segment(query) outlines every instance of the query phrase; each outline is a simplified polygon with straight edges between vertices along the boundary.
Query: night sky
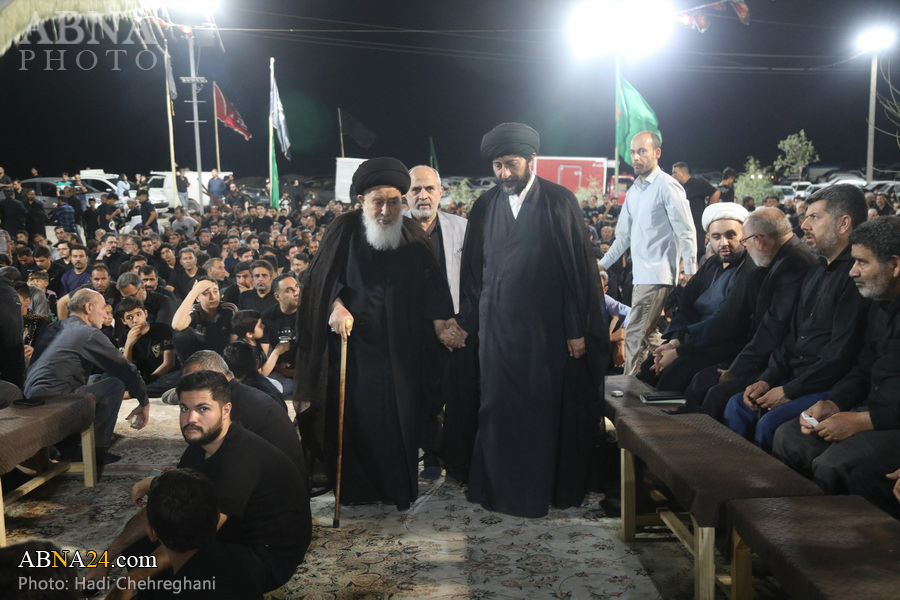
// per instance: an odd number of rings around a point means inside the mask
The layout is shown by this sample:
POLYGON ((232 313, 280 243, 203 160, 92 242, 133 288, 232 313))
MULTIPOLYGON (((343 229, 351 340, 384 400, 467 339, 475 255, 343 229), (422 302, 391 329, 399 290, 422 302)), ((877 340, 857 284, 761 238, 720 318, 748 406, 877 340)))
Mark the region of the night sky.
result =
MULTIPOLYGON (((218 83, 243 116, 254 136, 249 142, 220 125, 222 167, 240 176, 265 174, 267 167, 268 60, 273 56, 292 143, 292 161, 279 160, 280 173, 333 174, 335 156, 340 156, 336 110, 340 105, 379 136, 367 151, 345 137, 348 157, 396 156, 409 165, 428 162, 428 135, 433 136, 442 175, 484 176, 490 169, 478 156, 481 136, 500 121, 524 121, 542 134, 542 155, 611 156, 614 142, 614 69, 611 55, 581 62, 574 57, 564 31, 571 2, 478 0, 358 1, 222 0, 216 16, 226 51, 202 48, 199 74, 218 83), (338 32, 273 33, 230 31, 234 28, 380 30, 376 33, 338 32), (438 30, 425 33, 394 31, 390 28, 438 30)), ((695 170, 741 167, 750 153, 770 165, 777 155, 777 141, 804 128, 825 162, 862 168, 865 160, 870 57, 854 57, 856 35, 869 22, 900 28, 900 4, 894 0, 749 0, 750 26, 742 25, 729 6, 725 12, 706 10, 712 26, 703 34, 676 25, 663 49, 641 59, 633 58, 634 49, 646 43, 638 8, 627 22, 597 24, 597 37, 615 28, 633 31, 632 40, 621 48, 623 75, 657 112, 663 137, 663 168, 683 159, 695 170), (809 68, 818 70, 784 73, 746 67, 809 68)), ((1 163, 12 176, 25 177, 31 165, 47 175, 89 167, 134 173, 169 167, 163 65, 142 72, 133 62, 140 47, 103 42, 95 45, 29 45, 38 56, 23 69, 22 46, 11 48, 0 60, 3 116, 1 163), (46 50, 66 49, 65 70, 46 70, 46 50), (80 71, 73 58, 81 50, 92 50, 99 60, 92 71, 80 71), (127 49, 116 72, 107 49, 127 49)), ((179 82, 175 121, 176 160, 194 168, 193 127, 183 122, 190 118, 189 87, 179 82)), ((211 83, 201 91, 201 114, 204 170, 214 166, 211 83)), ((900 163, 900 150, 894 137, 877 134, 875 164, 900 163)), ((187 44, 171 44, 176 78, 189 74, 187 44)), ((900 86, 900 41, 883 58, 894 58, 891 73, 900 86)), ((895 131, 879 107, 877 125, 895 131)), ((195 18, 172 11, 173 21, 186 23, 195 18)), ((674 5, 683 10, 703 3, 677 0, 674 5)))

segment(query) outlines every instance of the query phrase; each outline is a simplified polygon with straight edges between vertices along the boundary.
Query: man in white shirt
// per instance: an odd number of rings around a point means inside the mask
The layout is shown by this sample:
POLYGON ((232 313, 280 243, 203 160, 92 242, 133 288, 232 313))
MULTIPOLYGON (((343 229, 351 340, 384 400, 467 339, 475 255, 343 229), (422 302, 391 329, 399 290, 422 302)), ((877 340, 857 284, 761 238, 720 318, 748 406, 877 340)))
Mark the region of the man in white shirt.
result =
POLYGON ((616 239, 599 264, 605 271, 630 247, 633 261, 633 279, 632 310, 625 340, 626 350, 625 374, 636 375, 642 361, 661 341, 657 326, 666 299, 677 281, 679 254, 684 262, 685 283, 696 271, 696 233, 685 191, 677 181, 659 168, 658 163, 661 153, 661 140, 655 132, 641 132, 631 140, 630 155, 635 173, 638 177, 626 196, 616 230, 616 239))

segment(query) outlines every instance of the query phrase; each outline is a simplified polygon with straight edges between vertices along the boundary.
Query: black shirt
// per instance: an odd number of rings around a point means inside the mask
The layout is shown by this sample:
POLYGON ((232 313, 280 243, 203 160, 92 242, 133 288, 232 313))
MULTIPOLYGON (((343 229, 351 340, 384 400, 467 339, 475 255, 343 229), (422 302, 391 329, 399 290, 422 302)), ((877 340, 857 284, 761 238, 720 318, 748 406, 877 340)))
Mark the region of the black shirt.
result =
POLYGON ((233 303, 220 302, 212 322, 206 320, 204 313, 199 303, 195 303, 191 310, 191 328, 199 335, 204 337, 208 345, 217 352, 221 353, 231 340, 231 319, 238 309, 233 303))
POLYGON ((152 580, 157 583, 146 590, 141 590, 138 596, 139 600, 184 600, 188 598, 192 600, 262 600, 265 577, 264 569, 259 557, 248 548, 237 544, 229 544, 215 540, 210 544, 199 549, 176 574, 169 568, 152 580), (192 589, 182 586, 180 593, 175 593, 175 582, 181 583, 186 582, 209 582, 210 589, 192 589), (174 582, 167 585, 167 581, 174 582))
POLYGON ((275 400, 263 391, 241 382, 233 378, 229 383, 232 396, 232 420, 239 423, 248 430, 253 432, 283 452, 295 466, 305 484, 307 480, 303 450, 297 430, 287 413, 284 402, 275 400))
POLYGON ((167 279, 169 283, 174 289, 175 295, 180 298, 185 298, 192 288, 194 284, 199 278, 207 275, 206 271, 201 267, 198 268, 194 276, 189 276, 183 268, 177 267, 167 279))
POLYGON ((900 380, 900 305, 900 296, 888 302, 873 302, 869 310, 868 321, 864 344, 856 364, 849 374, 834 386, 831 399, 843 412, 864 404, 868 409, 875 430, 900 429, 900 380))
POLYGON ((270 571, 273 562, 294 567, 300 564, 311 539, 311 516, 308 496, 304 483, 286 455, 271 444, 236 423, 232 423, 217 451, 208 459, 202 446, 188 446, 178 464, 178 468, 192 468, 205 474, 215 486, 220 509, 228 518, 217 535, 217 540, 241 544, 264 556, 264 564, 270 571))
MULTIPOLYGON (((297 315, 296 311, 289 315, 284 313, 281 309, 280 305, 276 303, 261 313, 264 322, 266 337, 264 341, 268 343, 272 349, 284 338, 293 345, 296 340, 296 329, 297 315)), ((293 354, 289 351, 281 356, 286 359, 293 354)))
MULTIPOLYGON (((172 339, 173 333, 171 326, 164 323, 148 323, 149 329, 135 344, 132 349, 132 361, 138 369, 145 382, 153 380, 152 373, 164 363, 164 351, 174 350, 172 339)), ((125 348, 125 337, 121 337, 119 343, 120 347, 125 348)), ((123 334, 127 336, 128 330, 123 334)))
POLYGON ((721 185, 717 188, 720 192, 719 202, 734 202, 735 195, 734 186, 732 185, 721 185))
MULTIPOLYGON (((691 177, 683 185, 695 224, 701 223, 702 214, 706 206, 706 200, 715 193, 716 189, 705 180, 695 177, 691 177)), ((701 233, 701 229, 698 227, 698 237, 701 233)))
POLYGON ((267 216, 262 217, 253 217, 252 222, 251 228, 258 233, 265 232, 269 232, 271 227, 273 223, 273 219, 267 216))
POLYGON ((260 298, 255 288, 241 293, 238 302, 238 306, 240 310, 252 309, 262 313, 268 308, 278 303, 274 296, 274 292, 270 289, 269 293, 265 296, 260 298))
POLYGON ((828 265, 823 257, 806 275, 801 286, 799 302, 794 312, 790 331, 781 344, 772 352, 767 369, 760 378, 772 386, 783 385, 785 395, 792 400, 812 393, 827 391, 850 369, 861 347, 865 325, 865 317, 870 301, 861 296, 849 274, 853 263, 849 244, 835 260, 828 265))

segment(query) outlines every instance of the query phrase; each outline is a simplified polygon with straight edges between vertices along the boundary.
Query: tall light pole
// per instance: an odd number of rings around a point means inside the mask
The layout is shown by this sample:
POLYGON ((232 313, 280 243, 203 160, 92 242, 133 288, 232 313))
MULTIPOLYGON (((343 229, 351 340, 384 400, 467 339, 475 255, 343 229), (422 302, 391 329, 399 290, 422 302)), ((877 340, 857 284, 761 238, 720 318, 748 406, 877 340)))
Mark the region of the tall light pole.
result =
POLYGON ((873 180, 875 121, 878 63, 879 52, 883 51, 893 45, 895 36, 894 32, 885 28, 877 28, 865 32, 857 38, 857 46, 863 52, 872 52, 868 120, 867 156, 866 161, 866 178, 868 182, 873 180))

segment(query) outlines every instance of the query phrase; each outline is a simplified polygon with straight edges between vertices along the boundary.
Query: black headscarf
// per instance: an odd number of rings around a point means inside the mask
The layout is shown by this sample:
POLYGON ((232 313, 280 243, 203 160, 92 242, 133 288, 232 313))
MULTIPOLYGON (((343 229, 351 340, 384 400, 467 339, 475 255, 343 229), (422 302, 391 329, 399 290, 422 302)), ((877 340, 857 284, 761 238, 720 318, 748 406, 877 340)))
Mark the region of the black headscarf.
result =
POLYGON ((527 125, 519 123, 502 123, 483 136, 481 147, 481 152, 484 159, 490 161, 499 156, 518 155, 529 157, 539 151, 540 143, 540 136, 534 129, 527 125))

